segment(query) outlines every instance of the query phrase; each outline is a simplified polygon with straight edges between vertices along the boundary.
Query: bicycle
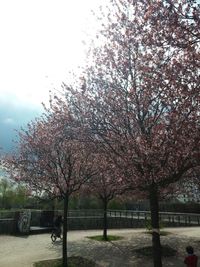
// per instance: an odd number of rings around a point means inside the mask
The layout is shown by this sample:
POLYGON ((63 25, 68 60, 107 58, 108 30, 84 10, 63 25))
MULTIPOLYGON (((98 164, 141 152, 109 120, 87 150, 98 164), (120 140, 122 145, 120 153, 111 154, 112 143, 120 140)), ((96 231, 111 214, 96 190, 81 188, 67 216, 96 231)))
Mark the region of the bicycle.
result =
POLYGON ((51 239, 53 243, 58 239, 56 238, 58 238, 62 239, 61 232, 61 231, 60 229, 58 233, 58 229, 56 229, 54 228, 51 234, 51 239))

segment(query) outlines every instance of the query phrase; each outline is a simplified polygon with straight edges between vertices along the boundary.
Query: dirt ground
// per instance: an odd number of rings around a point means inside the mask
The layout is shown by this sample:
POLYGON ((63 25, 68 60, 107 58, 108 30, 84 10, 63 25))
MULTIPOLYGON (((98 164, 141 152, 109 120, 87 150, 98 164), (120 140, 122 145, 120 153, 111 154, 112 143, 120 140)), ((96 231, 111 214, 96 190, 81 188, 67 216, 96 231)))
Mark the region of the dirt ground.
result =
MULTIPOLYGON (((137 248, 151 245, 151 235, 144 233, 144 229, 125 229, 121 230, 109 230, 109 234, 119 235, 125 237, 121 240, 112 242, 100 242, 88 239, 87 236, 89 236, 101 234, 101 231, 70 231, 68 234, 68 248, 69 256, 73 255, 86 257, 87 258, 92 259, 102 267, 153 267, 152 259, 147 257, 138 257, 134 251, 137 248)), ((39 235, 31 235, 26 237, 4 236, 0 236, 0 267, 32 267, 34 262, 47 259, 61 258, 62 244, 59 240, 54 243, 51 242, 50 238, 50 234, 41 234, 39 235)), ((183 261, 185 254, 185 248, 188 244, 194 246, 196 254, 200 257, 200 227, 193 227, 189 228, 169 228, 165 230, 171 233, 166 236, 162 236, 161 239, 162 245, 167 244, 178 251, 176 256, 163 258, 163 267, 180 267, 184 266, 183 261)))

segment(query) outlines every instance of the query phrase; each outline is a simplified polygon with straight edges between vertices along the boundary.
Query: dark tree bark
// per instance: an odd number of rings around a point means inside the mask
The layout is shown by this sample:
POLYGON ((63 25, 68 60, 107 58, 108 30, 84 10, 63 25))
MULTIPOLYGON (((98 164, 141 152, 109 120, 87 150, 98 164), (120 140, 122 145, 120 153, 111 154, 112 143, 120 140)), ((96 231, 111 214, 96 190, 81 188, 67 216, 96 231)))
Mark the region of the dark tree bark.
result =
POLYGON ((156 185, 153 185, 151 188, 149 193, 150 193, 149 197, 150 201, 151 221, 152 231, 152 239, 153 251, 153 255, 154 267, 162 267, 162 255, 160 239, 159 226, 159 208, 158 195, 158 191, 156 185))
POLYGON ((63 256, 63 267, 67 267, 68 266, 67 251, 67 240, 68 224, 67 226, 68 220, 67 221, 68 215, 68 206, 69 198, 68 194, 65 194, 64 201, 64 213, 63 230, 63 252, 62 250, 63 256))
POLYGON ((108 240, 107 233, 108 224, 107 217, 107 207, 108 203, 107 199, 104 199, 103 202, 104 207, 104 211, 103 226, 103 238, 104 240, 108 240))

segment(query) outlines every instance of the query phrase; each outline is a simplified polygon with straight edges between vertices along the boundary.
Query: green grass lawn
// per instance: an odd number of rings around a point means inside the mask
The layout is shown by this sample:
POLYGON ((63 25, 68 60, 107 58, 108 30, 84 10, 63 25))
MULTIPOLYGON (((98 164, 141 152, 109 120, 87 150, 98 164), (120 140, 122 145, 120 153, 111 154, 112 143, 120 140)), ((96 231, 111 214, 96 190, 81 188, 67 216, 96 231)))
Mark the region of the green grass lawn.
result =
POLYGON ((98 241, 105 241, 103 242, 110 241, 108 242, 112 241, 115 241, 123 239, 123 237, 119 236, 112 235, 108 235, 108 240, 105 240, 103 237, 103 235, 99 235, 95 236, 91 236, 87 237, 87 238, 98 241))
MULTIPOLYGON (((68 267, 93 267, 98 266, 94 264, 96 263, 92 261, 81 257, 69 257, 68 260, 68 267)), ((46 260, 34 263, 34 267, 62 267, 62 259, 56 259, 52 260, 46 260)))

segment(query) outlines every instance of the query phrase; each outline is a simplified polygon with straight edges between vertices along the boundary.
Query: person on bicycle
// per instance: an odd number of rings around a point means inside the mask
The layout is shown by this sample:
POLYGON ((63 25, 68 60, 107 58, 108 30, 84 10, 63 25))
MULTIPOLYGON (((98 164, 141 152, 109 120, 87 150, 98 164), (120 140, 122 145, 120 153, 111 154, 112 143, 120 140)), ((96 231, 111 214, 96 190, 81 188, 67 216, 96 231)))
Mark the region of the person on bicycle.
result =
POLYGON ((61 229, 63 222, 63 220, 62 215, 58 215, 55 220, 54 222, 54 226, 56 233, 57 237, 59 237, 60 239, 61 235, 61 229))

